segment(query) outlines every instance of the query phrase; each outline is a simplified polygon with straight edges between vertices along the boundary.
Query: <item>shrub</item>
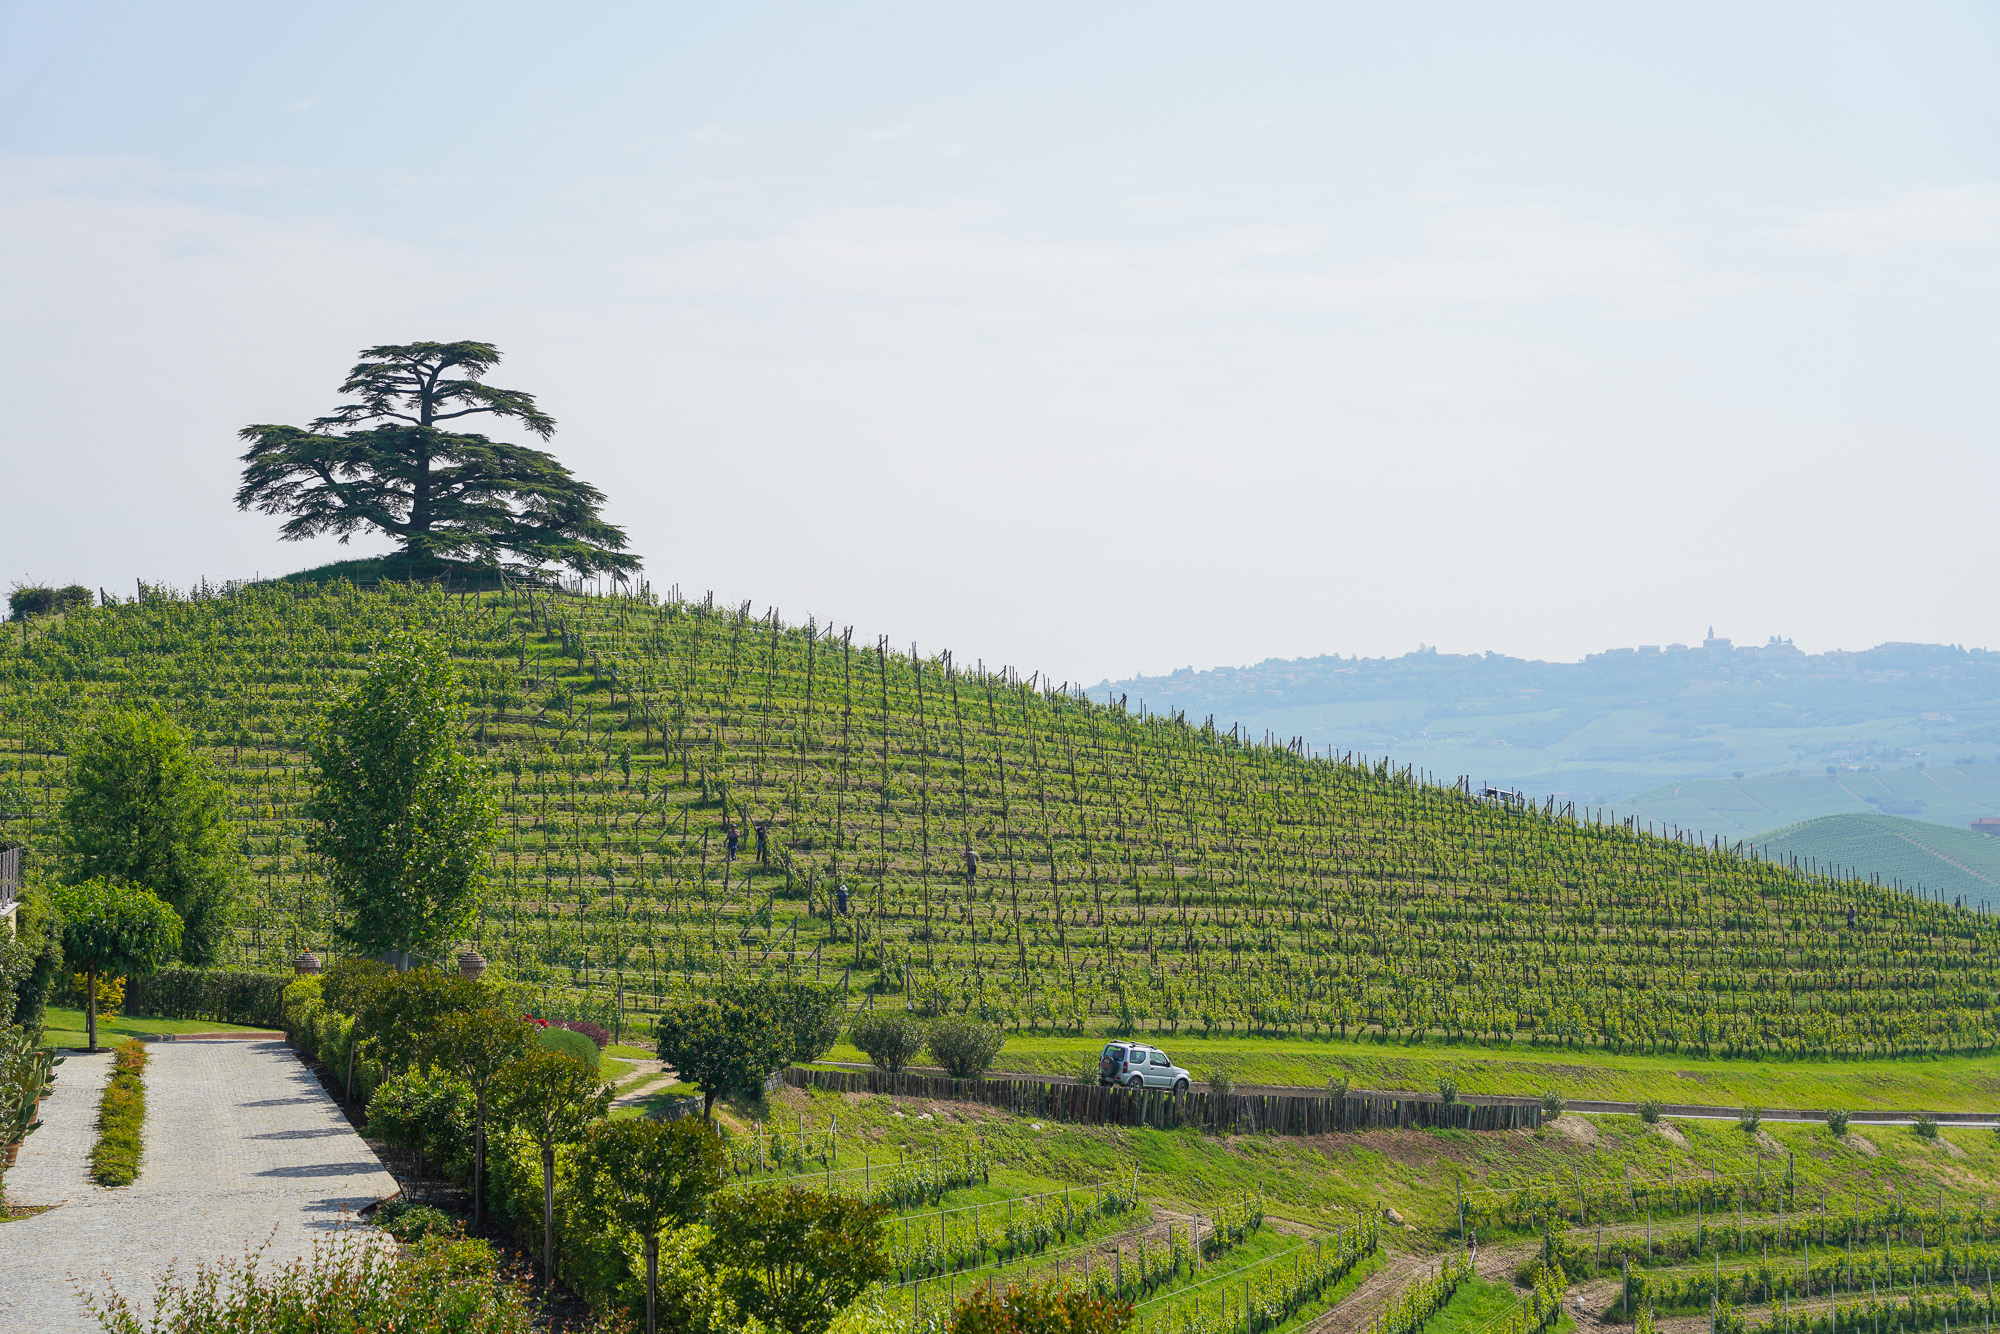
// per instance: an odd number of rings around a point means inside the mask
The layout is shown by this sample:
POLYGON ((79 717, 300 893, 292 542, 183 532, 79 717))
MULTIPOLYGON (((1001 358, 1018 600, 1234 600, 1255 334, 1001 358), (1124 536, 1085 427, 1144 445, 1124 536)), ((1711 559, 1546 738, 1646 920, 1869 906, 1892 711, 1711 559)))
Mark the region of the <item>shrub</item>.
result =
POLYGON ((132 1298, 114 1289, 104 1299, 84 1299, 109 1334, 231 1334, 244 1330, 395 1330, 402 1334, 530 1334, 532 1327, 527 1295, 518 1283, 495 1274, 485 1243, 424 1243, 406 1260, 355 1236, 316 1237, 309 1256, 275 1262, 257 1253, 169 1274, 155 1295, 132 1298), (486 1251, 485 1268, 469 1247, 486 1251))
POLYGON ((948 1334, 1116 1334, 1130 1326, 1134 1309, 1128 1301, 1045 1287, 1026 1289, 1012 1288, 1002 1294, 979 1288, 953 1311, 948 1334))
POLYGON ((1447 1104, 1452 1104, 1457 1102, 1459 1090, 1455 1080, 1448 1077, 1441 1077, 1438 1082, 1438 1090, 1441 1101, 1447 1104))
POLYGON ((594 1070, 599 1066, 599 1048, 589 1036, 574 1030, 552 1026, 539 1031, 537 1041, 540 1046, 567 1056, 594 1070))
POLYGON ((1747 1133, 1755 1133, 1761 1126, 1764 1111, 1759 1107, 1745 1107, 1739 1111, 1738 1118, 1739 1129, 1747 1133))
MULTIPOLYGON (((124 1002, 126 987, 124 977, 100 976, 97 982, 96 995, 99 1014, 115 1013, 124 1002)), ((64 999, 71 1005, 80 1009, 86 1005, 89 992, 88 973, 72 972, 69 976, 69 983, 64 999)))
POLYGON ((90 590, 80 585, 73 585, 57 588, 16 584, 9 594, 9 607, 12 618, 18 620, 91 606, 95 600, 90 590))
POLYGON ((147 1060, 144 1042, 134 1037, 118 1045, 114 1054, 114 1073, 102 1096, 99 1117, 99 1137, 91 1157, 92 1178, 100 1185, 114 1187, 129 1185, 138 1175, 143 1146, 142 1134, 145 1115, 145 1092, 141 1076, 147 1060))
POLYGON ((1918 1137, 1928 1140, 1936 1140, 1939 1135, 1939 1123, 1935 1117, 1927 1113, 1922 1113, 1914 1118, 1912 1129, 1918 1137))
POLYGON ((1005 1035, 998 1026, 985 1024, 960 1015, 932 1021, 928 1029, 927 1044, 933 1060, 955 1079, 971 1079, 981 1077, 1005 1042, 1005 1035))
POLYGON ((1226 1067, 1212 1067, 1203 1072, 1201 1076, 1210 1091, 1215 1094, 1226 1095, 1232 1093, 1235 1086, 1232 1072, 1226 1067))
POLYGON ((418 1154, 453 1175, 469 1175, 473 1151, 475 1096, 466 1081, 454 1075, 426 1070, 413 1070, 394 1077, 378 1089, 368 1104, 368 1131, 395 1146, 418 1154))
POLYGON ((850 1030, 850 1039, 877 1068, 891 1074, 898 1073, 923 1050, 927 1036, 924 1024, 908 1012, 899 1010, 881 1010, 863 1013, 854 1020, 850 1030))
POLYGON ((373 1222, 401 1243, 411 1245, 431 1237, 456 1238, 462 1230, 460 1223, 451 1216, 433 1207, 393 1199, 376 1209, 373 1222))
POLYGON ((1327 1081, 1327 1089, 1329 1097, 1336 1099, 1343 1099, 1349 1095, 1350 1083, 1347 1073, 1343 1072, 1329 1077, 1327 1081))
POLYGON ((1559 1119, 1566 1109, 1566 1099, 1556 1090, 1545 1091, 1541 1098, 1541 1107, 1544 1119, 1551 1121, 1559 1119))
POLYGON ((1845 1110, 1836 1109, 1826 1112, 1825 1122, 1831 1135, 1836 1139, 1843 1138, 1847 1133, 1851 1114, 1845 1110))
POLYGON ((600 1054, 610 1043, 612 1035, 608 1030, 597 1024, 588 1021, 560 1019, 547 1020, 549 1028, 580 1034, 590 1039, 600 1054))
POLYGON ((1645 1099, 1638 1102, 1638 1114, 1643 1123, 1655 1125, 1660 1122, 1665 1105, 1657 1099, 1645 1099))

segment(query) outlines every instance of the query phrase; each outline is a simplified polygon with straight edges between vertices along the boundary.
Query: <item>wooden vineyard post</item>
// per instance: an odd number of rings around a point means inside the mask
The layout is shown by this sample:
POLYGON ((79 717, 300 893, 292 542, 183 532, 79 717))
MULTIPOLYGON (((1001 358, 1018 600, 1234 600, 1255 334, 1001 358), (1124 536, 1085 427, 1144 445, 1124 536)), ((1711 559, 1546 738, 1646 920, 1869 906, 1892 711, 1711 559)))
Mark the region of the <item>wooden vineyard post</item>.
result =
POLYGON ((1462 1238, 1466 1235, 1465 1218, 1462 1183, 1462 1178, 1456 1178, 1455 1183, 1455 1190, 1458 1221, 1458 1234, 1462 1238))

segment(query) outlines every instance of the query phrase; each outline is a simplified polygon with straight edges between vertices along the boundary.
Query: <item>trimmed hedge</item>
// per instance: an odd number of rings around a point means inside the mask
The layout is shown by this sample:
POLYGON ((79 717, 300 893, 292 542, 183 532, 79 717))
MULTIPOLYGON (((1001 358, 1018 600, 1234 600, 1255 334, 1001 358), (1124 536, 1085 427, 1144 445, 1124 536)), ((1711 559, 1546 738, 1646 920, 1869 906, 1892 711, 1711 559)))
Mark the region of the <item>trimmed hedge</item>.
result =
POLYGON ((110 1187, 126 1186, 136 1179, 143 1150, 142 1135, 145 1112, 145 1091, 141 1076, 148 1056, 142 1041, 133 1037, 115 1048, 113 1077, 102 1094, 99 1117, 99 1137, 91 1155, 92 1177, 100 1185, 110 1187))
POLYGON ((570 1057, 594 1071, 599 1069, 599 1048, 586 1034, 552 1026, 541 1031, 537 1039, 540 1046, 570 1057))
POLYGON ((127 978, 124 1013, 159 1018, 202 1020, 276 1029, 283 1026, 283 1000, 286 987, 295 979, 291 975, 222 970, 170 968, 148 975, 127 978))

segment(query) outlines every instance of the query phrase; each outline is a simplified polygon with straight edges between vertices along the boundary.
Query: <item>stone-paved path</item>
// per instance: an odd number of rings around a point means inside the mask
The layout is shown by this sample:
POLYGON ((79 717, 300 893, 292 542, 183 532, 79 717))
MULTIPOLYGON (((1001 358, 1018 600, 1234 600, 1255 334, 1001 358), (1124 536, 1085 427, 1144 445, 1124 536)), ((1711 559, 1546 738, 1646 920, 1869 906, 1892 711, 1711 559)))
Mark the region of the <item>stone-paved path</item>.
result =
MULTIPOLYGON (((395 1183, 318 1082, 281 1041, 181 1041, 152 1044, 146 1078, 148 1105, 141 1175, 133 1185, 113 1190, 82 1184, 80 1160, 93 1142, 96 1094, 44 1105, 49 1124, 29 1141, 47 1159, 27 1178, 28 1158, 4 1179, 9 1203, 37 1203, 30 1194, 70 1192, 62 1206, 0 1226, 0 1331, 32 1330, 52 1334, 98 1330, 74 1291, 79 1282, 96 1295, 110 1286, 131 1297, 150 1293, 169 1264, 238 1256, 269 1242, 266 1256, 273 1261, 306 1254, 315 1239, 354 1223, 357 1210, 396 1191, 395 1183), (64 1146, 65 1157, 45 1152, 50 1145, 64 1146)), ((83 1089, 82 1073, 101 1057, 71 1057, 59 1073, 83 1089)))
POLYGON ((53 1089, 40 1108, 41 1126, 24 1141, 17 1165, 0 1177, 0 1187, 8 1204, 51 1205, 78 1198, 95 1189, 88 1180, 88 1156, 95 1143, 96 1109, 110 1075, 112 1055, 108 1050, 92 1054, 69 1052, 56 1069, 53 1089))

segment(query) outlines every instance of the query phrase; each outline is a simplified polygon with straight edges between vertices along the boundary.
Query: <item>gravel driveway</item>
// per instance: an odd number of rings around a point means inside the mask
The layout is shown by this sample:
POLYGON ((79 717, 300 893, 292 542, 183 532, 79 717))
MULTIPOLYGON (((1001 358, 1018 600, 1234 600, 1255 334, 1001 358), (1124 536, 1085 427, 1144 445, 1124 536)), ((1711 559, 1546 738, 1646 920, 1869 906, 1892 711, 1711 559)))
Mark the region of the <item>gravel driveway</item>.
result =
POLYGON ((307 1253, 314 1237, 354 1223, 357 1210, 396 1191, 396 1184, 307 1069, 282 1041, 184 1040, 151 1044, 146 1079, 148 1105, 141 1175, 132 1186, 108 1190, 87 1183, 84 1163, 94 1139, 95 1102, 108 1074, 109 1056, 71 1056, 60 1070, 56 1094, 44 1105, 44 1126, 24 1146, 20 1165, 3 1178, 8 1204, 60 1204, 41 1214, 0 1224, 0 1329, 61 1333, 99 1329, 75 1292, 78 1284, 99 1295, 110 1285, 130 1297, 149 1293, 170 1263, 239 1256, 268 1242, 267 1256, 275 1261, 307 1253))

